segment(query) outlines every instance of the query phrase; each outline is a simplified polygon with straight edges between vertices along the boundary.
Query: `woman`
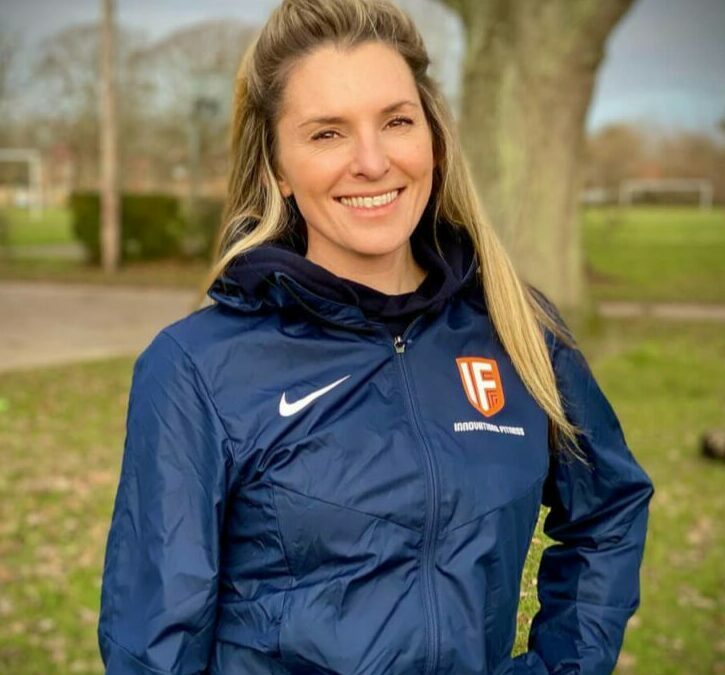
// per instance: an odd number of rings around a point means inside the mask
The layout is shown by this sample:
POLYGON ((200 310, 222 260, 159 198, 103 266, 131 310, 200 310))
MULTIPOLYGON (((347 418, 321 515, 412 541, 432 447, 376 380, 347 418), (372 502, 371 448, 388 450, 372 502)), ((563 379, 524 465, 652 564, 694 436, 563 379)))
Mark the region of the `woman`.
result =
POLYGON ((652 484, 629 452, 612 410, 549 303, 520 283, 477 204, 445 103, 428 76, 426 51, 410 19, 386 0, 285 0, 269 20, 239 71, 226 224, 209 294, 216 302, 161 332, 135 365, 122 472, 107 550, 99 638, 108 673, 378 674, 611 673, 628 619, 638 605, 638 580, 652 484), (542 501, 551 508, 544 529, 558 544, 545 551, 539 573, 540 610, 533 622, 528 652, 512 660, 521 574, 542 501))

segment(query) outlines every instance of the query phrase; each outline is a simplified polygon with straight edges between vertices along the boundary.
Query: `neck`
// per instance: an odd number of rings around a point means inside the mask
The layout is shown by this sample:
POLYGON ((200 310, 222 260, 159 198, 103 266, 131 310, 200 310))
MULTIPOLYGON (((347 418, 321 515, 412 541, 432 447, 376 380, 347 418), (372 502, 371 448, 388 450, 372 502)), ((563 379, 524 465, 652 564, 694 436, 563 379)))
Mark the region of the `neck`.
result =
POLYGON ((338 276, 369 287, 387 295, 398 295, 415 291, 424 279, 426 274, 416 261, 409 242, 407 244, 391 254, 383 256, 356 256, 347 258, 343 261, 331 256, 327 256, 320 250, 308 249, 306 257, 311 261, 338 276))

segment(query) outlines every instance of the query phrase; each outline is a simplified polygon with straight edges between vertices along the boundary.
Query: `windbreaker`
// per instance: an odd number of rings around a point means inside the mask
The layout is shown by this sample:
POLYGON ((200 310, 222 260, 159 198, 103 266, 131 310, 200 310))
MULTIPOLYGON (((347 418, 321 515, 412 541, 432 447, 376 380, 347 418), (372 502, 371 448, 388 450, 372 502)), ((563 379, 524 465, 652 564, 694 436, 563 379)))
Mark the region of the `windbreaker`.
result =
POLYGON ((556 378, 568 417, 581 431, 580 446, 590 466, 550 450, 547 417, 525 388, 495 334, 478 286, 475 261, 452 236, 441 253, 442 280, 426 306, 397 337, 362 312, 353 291, 334 292, 299 274, 293 252, 263 246, 239 259, 209 291, 216 302, 162 331, 136 362, 129 404, 125 449, 104 567, 99 639, 103 660, 110 675, 192 674, 235 675, 339 674, 344 675, 520 675, 611 674, 627 622, 639 603, 639 574, 653 484, 629 450, 616 416, 579 351, 546 334, 556 378), (522 571, 542 503, 550 508, 543 529, 556 543, 544 551, 538 575, 539 610, 532 623, 527 652, 512 658, 522 571))

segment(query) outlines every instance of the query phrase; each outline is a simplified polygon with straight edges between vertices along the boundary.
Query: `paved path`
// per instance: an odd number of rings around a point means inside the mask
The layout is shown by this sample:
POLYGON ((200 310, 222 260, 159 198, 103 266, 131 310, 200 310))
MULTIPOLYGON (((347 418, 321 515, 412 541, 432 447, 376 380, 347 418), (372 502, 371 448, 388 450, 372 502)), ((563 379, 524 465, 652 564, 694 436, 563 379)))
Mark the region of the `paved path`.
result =
POLYGON ((86 257, 86 253, 84 247, 76 242, 67 242, 69 243, 42 245, 33 245, 15 246, 10 250, 11 258, 16 260, 21 259, 45 259, 64 260, 83 261, 86 257))
POLYGON ((684 321, 712 321, 721 322, 725 321, 725 305, 712 305, 692 303, 648 303, 607 301, 598 304, 598 311, 602 316, 614 318, 646 317, 684 321))
POLYGON ((11 370, 140 353, 160 329, 191 311, 195 296, 194 291, 171 289, 152 289, 68 284, 40 282, 0 282, 0 371, 11 370))
MULTIPOLYGON (((138 354, 161 328, 189 313, 193 308, 196 292, 176 289, 153 289, 39 282, 0 282, 0 371, 11 370, 115 356, 138 354)), ((725 306, 625 303, 608 302, 600 304, 600 312, 606 316, 627 317, 648 316, 667 319, 725 321, 725 306)))

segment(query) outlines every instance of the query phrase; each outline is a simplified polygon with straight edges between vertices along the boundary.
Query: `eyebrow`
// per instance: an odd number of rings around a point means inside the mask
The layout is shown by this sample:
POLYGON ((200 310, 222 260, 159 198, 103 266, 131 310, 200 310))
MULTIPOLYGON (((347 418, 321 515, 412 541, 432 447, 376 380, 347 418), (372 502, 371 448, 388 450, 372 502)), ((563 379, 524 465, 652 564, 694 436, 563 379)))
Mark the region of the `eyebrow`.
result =
MULTIPOLYGON (((341 124, 345 122, 345 118, 338 116, 324 116, 320 117, 317 117, 306 120, 298 125, 299 128, 313 124, 341 124)), ((383 114, 388 114, 406 107, 420 107, 418 104, 410 100, 402 100, 385 107, 381 112, 383 114)))

